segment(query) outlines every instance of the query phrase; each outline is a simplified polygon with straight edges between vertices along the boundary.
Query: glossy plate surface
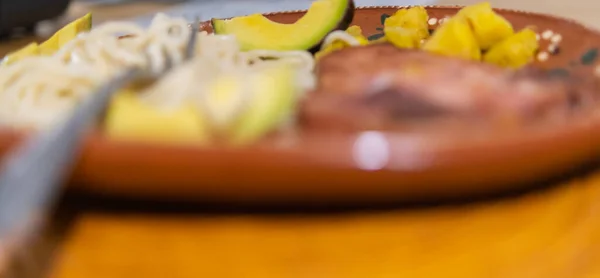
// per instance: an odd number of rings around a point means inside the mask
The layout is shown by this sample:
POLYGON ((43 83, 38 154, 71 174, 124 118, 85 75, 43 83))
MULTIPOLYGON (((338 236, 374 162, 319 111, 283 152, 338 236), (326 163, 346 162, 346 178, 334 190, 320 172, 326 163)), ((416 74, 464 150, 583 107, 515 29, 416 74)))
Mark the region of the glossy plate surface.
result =
MULTIPOLYGON (((110 140, 97 130, 88 137, 83 155, 75 170, 71 184, 93 192, 137 197, 180 198, 229 202, 283 203, 292 202, 380 202, 452 197, 495 193, 531 185, 538 181, 563 173, 593 159, 600 151, 600 127, 600 113, 590 112, 575 116, 569 122, 555 126, 540 126, 516 133, 494 132, 452 140, 370 131, 357 134, 310 134, 262 142, 257 146, 241 149, 210 149, 187 145, 162 145, 149 143, 116 141, 110 140)), ((597 58, 600 45, 600 34, 574 22, 550 16, 507 10, 497 10, 518 28, 534 25, 540 35, 541 49, 540 60, 534 62, 536 66, 552 70, 554 74, 595 78, 600 62, 597 58), (553 43, 560 47, 557 55, 545 50, 553 43)), ((382 24, 386 17, 394 13, 399 7, 365 7, 356 9, 353 23, 362 27, 364 33, 374 39, 380 36, 382 24)), ((428 7, 432 29, 445 17, 456 13, 459 7, 428 7)), ((3 151, 24 136, 3 130, 0 134, 0 147, 3 151)), ((292 23, 302 15, 301 11, 267 14, 277 22, 292 23)), ((203 29, 211 29, 204 22, 203 29)))

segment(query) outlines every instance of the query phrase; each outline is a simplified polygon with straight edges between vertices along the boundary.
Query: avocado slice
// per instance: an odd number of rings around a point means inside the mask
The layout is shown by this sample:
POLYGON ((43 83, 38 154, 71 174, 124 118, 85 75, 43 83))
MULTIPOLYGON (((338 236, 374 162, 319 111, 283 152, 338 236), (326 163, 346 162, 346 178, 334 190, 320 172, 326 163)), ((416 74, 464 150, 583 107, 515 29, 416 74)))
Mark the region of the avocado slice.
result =
POLYGON ((209 132, 204 118, 193 105, 186 105, 175 110, 162 110, 151 105, 144 103, 134 93, 128 92, 119 92, 112 100, 108 108, 104 124, 105 132, 112 138, 165 142, 195 142, 202 143, 207 141, 209 137, 209 132))
POLYGON ((105 131, 110 137, 119 138, 158 141, 169 141, 205 143, 215 136, 212 132, 219 132, 228 143, 235 146, 244 145, 254 142, 274 129, 290 117, 294 111, 297 96, 294 70, 286 65, 265 68, 248 74, 232 75, 225 73, 217 77, 206 92, 208 96, 203 107, 199 111, 196 106, 187 104, 175 110, 165 111, 142 102, 133 92, 121 92, 114 97, 108 109, 104 124, 105 131), (248 94, 249 98, 243 98, 244 105, 240 106, 234 103, 240 101, 240 94, 248 94), (215 116, 211 111, 220 113, 215 116), (238 113, 231 113, 233 108, 238 113))
POLYGON ((295 108, 297 92, 295 71, 287 65, 275 66, 247 72, 229 73, 224 72, 219 74, 206 88, 201 108, 210 121, 213 130, 217 132, 219 136, 232 145, 243 145, 251 143, 260 138, 289 118, 295 108))
POLYGON ((92 16, 90 12, 82 17, 75 20, 62 28, 58 31, 51 37, 40 45, 40 55, 52 55, 67 43, 75 38, 79 33, 88 32, 91 30, 91 26, 92 16))
POLYGON ((243 50, 261 49, 276 50, 308 50, 314 53, 318 51, 319 47, 326 35, 335 30, 344 30, 348 28, 353 19, 354 13, 354 4, 353 0, 318 0, 313 2, 307 12, 299 20, 292 24, 285 24, 272 21, 260 14, 256 14, 228 19, 212 19, 212 24, 215 34, 226 34, 235 35, 243 50))
POLYGON ((9 65, 26 57, 33 56, 37 56, 39 53, 39 47, 37 43, 30 43, 24 47, 5 56, 5 57, 2 61, 2 65, 9 65))
POLYGON ((288 119, 295 110, 297 93, 296 92, 295 71, 287 66, 278 67, 268 68, 254 75, 250 81, 249 85, 252 91, 252 97, 247 105, 247 109, 241 114, 238 120, 231 130, 229 137, 229 141, 234 145, 246 144, 255 141, 269 132, 288 119))
POLYGON ((55 32, 55 34, 45 41, 39 45, 39 50, 40 50, 39 54, 47 56, 49 56, 55 53, 59 48, 58 40, 58 36, 55 32))
POLYGON ((58 38, 58 48, 60 48, 72 40, 80 33, 85 32, 89 32, 91 29, 91 24, 92 18, 90 12, 82 17, 70 23, 62 28, 57 32, 58 38))

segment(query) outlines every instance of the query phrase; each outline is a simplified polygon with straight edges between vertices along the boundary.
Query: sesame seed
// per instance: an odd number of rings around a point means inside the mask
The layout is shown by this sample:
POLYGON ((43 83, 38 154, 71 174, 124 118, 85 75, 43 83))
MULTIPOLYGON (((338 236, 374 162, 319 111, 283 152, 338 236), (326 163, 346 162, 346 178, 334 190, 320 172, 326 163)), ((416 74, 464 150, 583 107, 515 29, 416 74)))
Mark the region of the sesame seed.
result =
POLYGON ((428 20, 428 24, 430 25, 434 25, 438 22, 437 18, 431 18, 428 20))
POLYGON ((548 60, 549 56, 550 55, 546 52, 540 52, 539 54, 538 52, 537 58, 538 60, 543 62, 544 61, 548 60))
POLYGON ((550 39, 553 35, 553 31, 549 30, 547 30, 542 33, 542 37, 545 41, 546 40, 550 39))
POLYGON ((558 43, 562 41, 562 36, 559 34, 554 34, 551 38, 551 42, 556 43, 558 43))

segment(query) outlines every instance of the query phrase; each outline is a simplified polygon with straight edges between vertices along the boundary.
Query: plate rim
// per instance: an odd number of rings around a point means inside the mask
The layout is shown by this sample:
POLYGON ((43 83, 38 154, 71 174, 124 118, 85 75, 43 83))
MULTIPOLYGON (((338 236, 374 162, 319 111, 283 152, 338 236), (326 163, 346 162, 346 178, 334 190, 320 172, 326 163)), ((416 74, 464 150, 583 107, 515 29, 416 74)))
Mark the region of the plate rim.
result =
MULTIPOLYGON (((189 149, 188 145, 183 145, 181 149, 177 144, 172 146, 152 143, 139 140, 135 140, 124 142, 118 139, 111 139, 98 127, 92 129, 92 132, 86 140, 86 145, 90 146, 89 142, 91 141, 93 146, 104 148, 113 149, 114 156, 117 150, 128 146, 136 149, 132 152, 149 149, 155 152, 159 150, 174 150, 189 149)), ((494 10, 510 13, 514 13, 527 15, 544 18, 551 20, 566 22, 573 25, 574 27, 583 28, 586 32, 591 32, 600 37, 600 33, 595 29, 580 23, 575 20, 558 16, 534 12, 524 11, 512 9, 494 8, 494 10)), ((556 130, 547 135, 548 129, 544 127, 544 136, 536 131, 537 140, 543 140, 548 141, 550 137, 564 136, 573 137, 572 133, 580 133, 581 128, 590 128, 571 123, 567 124, 563 124, 556 130)), ((383 6, 363 6, 355 7, 355 10, 366 10, 399 9, 415 6, 421 6, 427 9, 453 9, 457 10, 463 7, 462 5, 409 5, 405 6, 389 5, 383 6)), ((19 142, 29 135, 30 131, 16 130, 8 128, 0 129, 0 148, 7 148, 6 141, 15 141, 19 142)), ((508 142, 505 137, 503 140, 486 139, 486 147, 493 147, 499 143, 503 145, 510 144, 521 143, 526 140, 522 137, 533 134, 529 132, 521 136, 511 137, 508 142)), ((600 129, 600 115, 594 115, 590 114, 585 116, 586 123, 579 123, 586 126, 592 124, 600 129)), ((308 10, 305 9, 301 10, 292 10, 264 13, 260 13, 265 16, 274 15, 281 15, 299 13, 303 13, 308 10)), ((355 172, 364 171, 355 167, 353 168, 346 168, 346 170, 355 172)), ((355 137, 361 132, 356 132, 345 135, 349 137, 355 137)), ((87 189, 96 189, 102 191, 102 186, 92 186, 87 189)), ((594 155, 600 151, 600 146, 592 148, 595 150, 594 155)), ((207 148, 209 152, 214 152, 219 150, 213 148, 207 148)), ((90 169, 85 169, 82 175, 89 174, 90 169)), ((169 190, 170 186, 165 186, 162 191, 169 190)), ((197 150, 198 154, 207 150, 197 150)), ((202 191, 202 186, 198 186, 198 190, 202 191)), ((406 169, 399 172, 407 173, 406 169)), ((501 186, 502 188, 515 186, 501 186)), ((463 151, 463 146, 460 146, 460 150, 463 151)), ((459 149, 457 146, 450 149, 459 149)), ((345 198, 340 196, 337 200, 345 198)), ((331 166, 327 166, 323 168, 331 168, 331 166)), ((83 180, 89 180, 89 178, 83 178, 83 180)), ((257 149, 249 152, 256 152, 257 149)), ((84 165, 88 168, 92 166, 84 165)), ((103 159, 96 159, 96 161, 103 159)))

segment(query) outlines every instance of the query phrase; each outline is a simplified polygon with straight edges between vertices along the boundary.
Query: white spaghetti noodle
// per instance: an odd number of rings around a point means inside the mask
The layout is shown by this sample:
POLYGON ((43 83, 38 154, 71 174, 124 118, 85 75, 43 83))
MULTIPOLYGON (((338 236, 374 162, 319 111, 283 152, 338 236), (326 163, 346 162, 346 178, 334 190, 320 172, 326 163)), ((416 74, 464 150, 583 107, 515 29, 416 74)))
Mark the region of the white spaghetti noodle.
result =
POLYGON ((339 30, 336 30, 327 35, 323 41, 322 45, 321 46, 321 50, 322 50, 326 47, 334 42, 339 41, 343 42, 348 45, 351 46, 359 46, 360 42, 354 37, 347 32, 339 30))
MULTIPOLYGON (((138 67, 155 73, 164 70, 170 60, 175 66, 182 62, 190 30, 186 21, 181 18, 171 18, 159 13, 153 20, 149 28, 145 29, 129 22, 110 22, 93 29, 91 32, 82 34, 68 43, 52 56, 26 58, 11 65, 0 68, 0 124, 21 127, 41 128, 50 126, 69 112, 85 96, 101 83, 125 67, 138 67), (118 38, 126 34, 127 38, 118 38)), ((214 76, 220 72, 239 72, 250 71, 278 63, 287 63, 297 69, 299 91, 304 91, 312 88, 314 83, 313 71, 314 63, 312 55, 304 51, 288 51, 284 52, 259 50, 242 52, 234 36, 210 35, 204 32, 199 34, 195 59, 177 68, 140 96, 158 108, 173 107, 198 96, 214 76)))
POLYGON ((42 128, 50 126, 63 117, 84 97, 94 89, 102 80, 91 68, 65 64, 51 57, 32 57, 4 68, 0 72, 0 111, 0 124, 13 127, 42 128))
POLYGON ((167 65, 167 60, 171 60, 175 64, 179 64, 183 59, 183 53, 189 37, 190 28, 185 20, 180 18, 170 18, 163 14, 158 14, 153 20, 147 31, 132 23, 126 22, 110 22, 102 25, 88 33, 82 34, 62 48, 56 55, 60 59, 68 63, 92 65, 99 74, 106 75, 114 74, 115 70, 128 66, 134 66, 148 69, 155 73, 162 71, 167 65), (127 34, 128 38, 119 38, 119 36, 127 34))
POLYGON ((165 108, 177 108, 184 102, 198 98, 205 93, 206 86, 218 75, 222 73, 244 75, 271 66, 283 63, 290 65, 296 70, 298 94, 314 88, 315 81, 313 72, 314 60, 311 54, 305 51, 287 51, 257 50, 242 52, 235 37, 222 35, 211 35, 203 32, 199 34, 197 55, 191 62, 181 66, 171 72, 151 88, 141 93, 142 98, 153 105, 165 108))

